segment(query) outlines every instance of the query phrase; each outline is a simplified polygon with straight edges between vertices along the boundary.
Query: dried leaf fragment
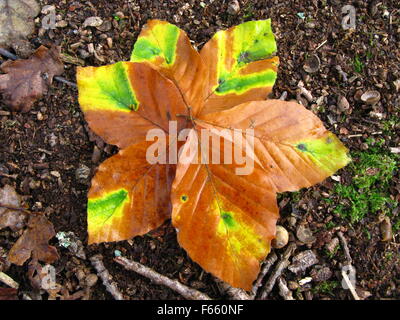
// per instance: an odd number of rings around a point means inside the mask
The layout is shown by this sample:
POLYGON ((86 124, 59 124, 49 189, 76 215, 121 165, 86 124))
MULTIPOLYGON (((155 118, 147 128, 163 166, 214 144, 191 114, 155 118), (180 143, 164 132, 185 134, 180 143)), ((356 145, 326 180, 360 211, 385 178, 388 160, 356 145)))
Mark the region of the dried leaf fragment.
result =
POLYGON ((16 231, 21 229, 25 226, 26 220, 26 213, 23 211, 17 209, 21 207, 21 198, 16 192, 14 188, 7 184, 4 188, 0 189, 0 230, 7 227, 11 228, 12 231, 16 231), (11 209, 15 207, 16 209, 11 209))
POLYGON ((59 256, 55 247, 49 245, 48 241, 55 236, 55 231, 52 223, 43 215, 32 215, 29 220, 27 228, 11 249, 8 256, 8 260, 12 263, 18 265, 22 265, 31 257, 35 260, 39 260, 50 264, 57 260, 59 256))
POLYGON ((11 107, 12 111, 28 112, 36 100, 41 98, 47 91, 52 82, 55 75, 59 75, 63 72, 64 67, 60 57, 60 47, 54 46, 49 49, 47 47, 41 46, 30 58, 25 60, 7 61, 0 66, 0 71, 7 73, 0 76, 0 92, 3 96, 3 102, 11 107))

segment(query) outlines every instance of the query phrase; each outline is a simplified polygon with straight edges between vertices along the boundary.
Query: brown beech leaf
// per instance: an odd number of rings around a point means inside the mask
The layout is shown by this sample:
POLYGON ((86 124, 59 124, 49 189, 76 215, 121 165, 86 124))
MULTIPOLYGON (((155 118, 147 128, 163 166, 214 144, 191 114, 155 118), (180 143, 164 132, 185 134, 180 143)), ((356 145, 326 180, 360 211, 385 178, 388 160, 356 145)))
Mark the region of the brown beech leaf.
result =
POLYGON ((17 289, 11 288, 0 288, 0 301, 11 300, 18 300, 17 291, 17 289))
POLYGON ((59 258, 56 248, 48 244, 49 240, 55 236, 55 231, 52 223, 44 216, 35 214, 30 216, 28 223, 27 228, 11 249, 8 256, 8 260, 12 263, 18 265, 23 265, 30 257, 34 260, 41 261, 51 264, 59 258))
POLYGON ((279 59, 276 55, 276 44, 270 20, 250 21, 224 31, 219 31, 203 48, 200 55, 192 48, 185 32, 167 22, 152 20, 144 28, 135 45, 130 62, 120 62, 113 65, 101 67, 78 68, 79 102, 90 127, 108 142, 124 149, 105 162, 93 180, 88 202, 88 220, 89 242, 118 241, 142 234, 159 225, 170 215, 168 195, 171 189, 172 223, 176 227, 179 243, 200 266, 233 286, 250 289, 260 269, 260 263, 270 251, 270 244, 275 235, 279 211, 276 201, 277 193, 296 190, 320 182, 350 162, 346 149, 336 136, 325 129, 322 123, 314 114, 298 104, 275 100, 265 101, 276 80, 279 59), (173 152, 165 151, 174 139, 185 141, 176 166, 173 152), (149 143, 148 134, 152 128, 169 138, 164 145, 149 143), (149 151, 159 156, 155 163, 150 161, 148 156, 149 151), (176 120, 178 124, 173 128, 170 120, 176 120), (237 148, 246 153, 238 157, 237 148), (169 181, 175 176, 172 186, 169 181), (228 157, 225 162, 220 156, 228 157))
MULTIPOLYGON (((225 150, 224 155, 231 154, 232 164, 201 164, 200 143, 196 144, 201 129, 206 129, 200 125, 196 125, 197 130, 192 130, 180 156, 171 196, 173 207, 172 219, 177 231, 179 243, 188 253, 192 260, 200 264, 202 268, 234 286, 249 290, 259 271, 259 264, 270 250, 270 241, 275 237, 275 225, 280 213, 276 202, 276 190, 272 182, 263 172, 262 167, 256 164, 252 173, 247 175, 237 175, 237 169, 243 169, 244 165, 235 161, 233 145, 226 145, 222 139, 220 148, 210 142, 209 149, 209 160, 221 150, 225 150), (191 144, 198 148, 198 152, 191 155, 197 159, 189 159, 191 144)), ((210 132, 212 141, 220 137, 218 129, 210 132)))
POLYGON ((19 39, 22 39, 30 35, 34 29, 34 22, 33 18, 39 14, 40 8, 36 0, 0 0, 0 46, 9 45, 13 42, 19 39))
POLYGON ((157 20, 149 20, 143 28, 135 44, 131 57, 131 62, 141 62, 149 65, 174 82, 182 94, 187 105, 191 106, 193 114, 197 114, 202 109, 207 92, 208 70, 199 53, 192 46, 189 38, 185 32, 176 26, 165 21, 157 20))
POLYGON ((25 226, 27 218, 26 213, 21 209, 22 201, 20 195, 17 194, 14 188, 9 185, 7 185, 0 189, 0 230, 7 227, 11 228, 12 231, 16 231, 21 229, 25 226))
POLYGON ((266 100, 271 91, 276 79, 279 59, 276 55, 277 47, 271 25, 271 19, 265 20, 251 21, 232 27, 227 30, 222 30, 216 33, 209 42, 207 42, 201 51, 201 56, 209 71, 209 78, 207 90, 207 97, 203 108, 201 114, 225 110, 248 101, 266 100))
POLYGON ((321 182, 341 168, 348 164, 350 160, 347 149, 334 134, 327 130, 319 118, 300 104, 278 100, 269 100, 265 101, 244 103, 231 109, 206 115, 196 121, 207 129, 222 128, 243 131, 250 128, 254 130, 254 143, 255 161, 261 165, 278 192, 295 191, 321 182))
POLYGON ((0 70, 6 74, 0 75, 0 92, 3 96, 3 102, 11 107, 12 111, 28 112, 36 100, 40 99, 43 95, 47 93, 48 86, 52 84, 54 75, 59 75, 63 72, 64 68, 63 64, 60 58, 60 47, 54 46, 49 49, 41 45, 30 58, 25 60, 7 61, 0 66, 0 70))
POLYGON ((175 172, 175 165, 164 164, 150 164, 146 159, 146 151, 153 142, 146 141, 131 146, 122 150, 117 154, 102 163, 92 181, 92 185, 88 197, 88 222, 89 244, 101 242, 126 240, 138 235, 142 235, 159 226, 170 217, 171 210, 170 199, 170 191, 175 172))
POLYGON ((178 132, 187 125, 186 117, 177 117, 177 114, 188 115, 188 110, 180 92, 174 83, 146 64, 129 62, 119 62, 112 65, 100 67, 77 68, 77 81, 79 89, 79 102, 91 129, 108 143, 124 148, 135 143, 144 141, 149 130, 154 129, 160 129, 168 133, 170 121, 176 120, 178 132))
POLYGON ((189 253, 190 257, 208 271, 234 286, 249 290, 259 271, 261 262, 270 250, 270 242, 275 236, 275 227, 279 214, 276 198, 278 192, 293 191, 319 183, 349 162, 347 150, 335 135, 325 129, 322 122, 312 113, 299 104, 277 100, 249 102, 221 112, 211 113, 194 120, 196 124, 179 159, 176 175, 172 189, 172 201, 173 205, 172 220, 178 231, 178 239, 181 246, 189 253), (201 161, 205 155, 200 158, 201 143, 196 141, 204 130, 211 136, 209 150, 208 161, 201 161), (241 144, 246 161, 244 165, 234 154, 233 148, 241 144), (189 153, 190 148, 197 143, 198 154, 189 153), (231 162, 225 161, 219 155, 231 154, 231 162), (250 164, 248 172, 241 174, 237 169, 244 169, 250 164), (193 161, 189 156, 198 157, 197 161, 193 161), (244 148, 245 142, 250 146, 249 150, 244 148), (235 138, 234 134, 239 134, 242 138, 235 138))

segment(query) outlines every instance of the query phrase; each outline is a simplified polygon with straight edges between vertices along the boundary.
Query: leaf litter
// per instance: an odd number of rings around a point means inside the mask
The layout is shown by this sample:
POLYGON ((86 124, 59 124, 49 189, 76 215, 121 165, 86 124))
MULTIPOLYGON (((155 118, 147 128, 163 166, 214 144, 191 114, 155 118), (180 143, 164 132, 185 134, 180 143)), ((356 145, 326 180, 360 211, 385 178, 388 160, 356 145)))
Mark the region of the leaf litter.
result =
POLYGON ((45 94, 47 93, 49 87, 52 83, 54 76, 62 74, 64 70, 64 66, 60 56, 60 47, 53 46, 49 49, 44 46, 40 46, 30 58, 25 60, 7 61, 0 66, 0 70, 6 74, 0 75, 0 92, 3 96, 3 102, 10 107, 12 111, 27 112, 31 109, 32 105, 45 94))

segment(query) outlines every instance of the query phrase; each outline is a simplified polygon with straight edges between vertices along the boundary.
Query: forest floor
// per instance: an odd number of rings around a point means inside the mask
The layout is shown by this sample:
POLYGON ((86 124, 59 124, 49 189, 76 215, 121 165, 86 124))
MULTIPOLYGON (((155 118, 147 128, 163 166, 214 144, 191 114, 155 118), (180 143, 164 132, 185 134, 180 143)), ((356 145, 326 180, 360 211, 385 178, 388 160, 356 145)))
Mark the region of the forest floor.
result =
MULTIPOLYGON (((58 27, 53 30, 40 30, 42 14, 36 19, 37 32, 30 40, 33 46, 57 44, 61 46, 66 68, 63 77, 75 82, 75 66, 98 66, 128 60, 135 40, 148 19, 155 18, 167 20, 186 31, 199 50, 216 31, 250 20, 271 18, 281 61, 273 96, 277 98, 287 91, 287 100, 297 99, 321 118, 328 129, 335 133, 350 150, 354 162, 323 183, 296 193, 286 193, 279 196, 280 224, 290 232, 290 240, 297 244, 295 255, 311 249, 318 261, 298 275, 287 269, 283 274, 295 299, 353 299, 351 292, 343 287, 341 271, 347 259, 337 233, 344 233, 356 272, 356 289, 359 296, 369 299, 400 299, 400 182, 399 157, 394 148, 400 147, 400 9, 398 0, 366 1, 350 1, 356 9, 356 30, 344 30, 341 24, 343 16, 341 9, 347 2, 328 0, 291 1, 241 0, 238 8, 227 9, 232 1, 213 0, 130 0, 67 1, 41 0, 41 5, 55 5, 58 27), (382 98, 374 105, 364 104, 359 95, 369 90, 378 90, 382 98), (311 55, 317 55, 322 63, 316 73, 306 73, 303 67, 311 55), (382 219, 389 217, 393 235, 388 241, 382 241, 382 219), (85 19, 94 16, 103 19, 103 27, 82 27, 85 19), (297 94, 300 80, 313 97, 310 101, 297 94), (345 97, 350 106, 344 104, 341 97, 345 97), (298 282, 308 277, 310 281, 298 282)), ((3 112, 0 117, 0 187, 11 184, 23 196, 31 209, 44 211, 58 232, 73 232, 84 245, 86 257, 102 253, 105 266, 126 299, 183 299, 180 295, 163 286, 153 284, 146 278, 125 270, 113 261, 116 250, 126 257, 141 263, 172 279, 176 279, 217 299, 227 297, 213 277, 191 260, 177 242, 175 230, 168 221, 161 227, 145 236, 126 241, 87 246, 86 203, 90 180, 101 162, 117 152, 117 148, 107 145, 89 131, 78 104, 76 89, 55 81, 47 95, 26 114, 3 112), (90 175, 77 179, 75 171, 83 165, 90 169, 90 175)), ((88 258, 80 258, 65 248, 54 238, 50 243, 57 247, 60 257, 54 264, 57 282, 71 294, 81 289, 77 274, 96 273, 88 258)), ((26 266, 6 265, 2 270, 20 284, 20 292, 32 292, 32 287, 26 266)), ((5 229, 0 231, 0 259, 5 259, 9 250, 20 234, 5 229)), ((91 299, 113 299, 99 280, 91 290, 91 299)), ((268 299, 282 299, 275 287, 268 299)), ((8 111, 0 99, 0 111, 8 111)), ((284 252, 284 248, 274 251, 279 257, 284 252)), ((48 294, 42 292, 43 300, 48 294)))

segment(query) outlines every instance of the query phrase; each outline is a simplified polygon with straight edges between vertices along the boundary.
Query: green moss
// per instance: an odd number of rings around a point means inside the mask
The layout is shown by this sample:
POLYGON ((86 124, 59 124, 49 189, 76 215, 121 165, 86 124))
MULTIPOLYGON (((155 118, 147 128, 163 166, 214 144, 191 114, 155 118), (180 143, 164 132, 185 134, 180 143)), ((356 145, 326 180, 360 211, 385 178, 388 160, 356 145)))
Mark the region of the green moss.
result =
POLYGON ((334 289, 338 288, 340 285, 338 281, 327 281, 319 283, 317 286, 314 287, 312 291, 315 293, 319 293, 333 295, 333 293, 334 289))
POLYGON ((353 64, 355 72, 359 73, 363 73, 362 72, 364 68, 364 65, 359 56, 357 54, 354 59, 353 64))
POLYGON ((335 184, 334 190, 334 194, 339 198, 339 202, 336 206, 335 212, 347 219, 352 223, 357 223, 368 214, 375 214, 382 213, 391 216, 394 207, 398 206, 398 202, 391 198, 389 189, 392 178, 399 166, 400 156, 388 152, 384 147, 384 140, 367 139, 366 143, 370 146, 366 152, 355 152, 351 155, 355 160, 349 165, 353 178, 352 183, 348 185, 340 184, 335 184))

